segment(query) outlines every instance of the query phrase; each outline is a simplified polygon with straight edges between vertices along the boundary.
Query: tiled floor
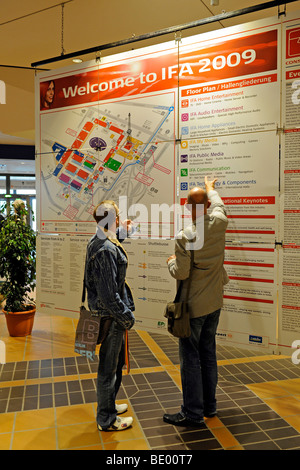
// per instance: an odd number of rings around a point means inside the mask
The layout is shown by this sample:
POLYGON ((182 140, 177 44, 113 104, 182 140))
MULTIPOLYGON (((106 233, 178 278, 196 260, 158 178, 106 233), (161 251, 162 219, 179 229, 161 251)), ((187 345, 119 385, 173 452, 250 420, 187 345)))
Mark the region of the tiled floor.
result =
POLYGON ((0 365, 0 450, 62 450, 69 449, 92 450, 175 450, 300 450, 300 366, 294 365, 289 357, 260 355, 256 352, 218 345, 219 382, 218 387, 218 416, 206 420, 202 428, 177 428, 163 422, 162 417, 165 412, 178 412, 181 402, 180 378, 177 341, 168 335, 152 334, 141 331, 130 331, 131 373, 124 373, 123 382, 118 398, 118 402, 127 402, 129 406, 127 414, 134 417, 134 427, 123 432, 107 433, 98 431, 95 423, 96 405, 95 383, 97 364, 89 362, 72 352, 76 320, 54 316, 37 315, 32 335, 25 338, 12 338, 8 336, 4 315, 0 313, 0 339, 6 343, 6 365, 0 365))

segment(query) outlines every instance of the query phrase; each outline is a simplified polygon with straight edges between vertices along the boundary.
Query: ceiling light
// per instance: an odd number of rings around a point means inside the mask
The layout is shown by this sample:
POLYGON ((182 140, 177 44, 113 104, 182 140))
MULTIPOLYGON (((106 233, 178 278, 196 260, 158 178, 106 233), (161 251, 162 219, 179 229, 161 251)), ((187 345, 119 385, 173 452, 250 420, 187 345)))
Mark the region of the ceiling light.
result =
POLYGON ((84 61, 80 58, 74 58, 73 61, 75 63, 81 63, 84 61))
POLYGON ((219 5, 219 0, 211 0, 210 2, 211 6, 215 6, 219 5))

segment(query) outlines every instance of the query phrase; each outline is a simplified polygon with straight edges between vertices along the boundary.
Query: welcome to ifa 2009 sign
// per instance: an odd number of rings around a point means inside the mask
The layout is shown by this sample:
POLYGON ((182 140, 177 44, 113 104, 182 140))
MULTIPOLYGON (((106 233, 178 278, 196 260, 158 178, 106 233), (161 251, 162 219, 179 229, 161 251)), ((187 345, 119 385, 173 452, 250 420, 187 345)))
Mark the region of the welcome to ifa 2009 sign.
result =
MULTIPOLYGON (((197 185, 204 186, 204 175, 218 178, 216 187, 226 206, 229 222, 226 238, 225 264, 230 280, 224 291, 224 306, 217 338, 227 343, 274 350, 278 348, 277 321, 277 295, 281 285, 277 243, 280 238, 279 150, 283 117, 281 99, 291 102, 287 92, 282 99, 280 91, 287 85, 281 79, 282 67, 290 73, 297 73, 299 57, 296 38, 298 15, 274 18, 183 39, 179 42, 163 44, 104 58, 101 63, 93 61, 76 66, 39 74, 36 80, 37 140, 38 246, 38 277, 37 306, 40 311, 78 317, 86 245, 95 228, 92 216, 93 208, 101 199, 112 199, 121 204, 124 215, 133 219, 138 229, 136 237, 125 242, 130 261, 128 279, 133 291, 136 305, 136 328, 166 332, 163 315, 165 303, 174 297, 175 284, 167 272, 166 259, 174 250, 174 236, 185 216, 180 212, 168 211, 169 220, 156 220, 158 229, 152 232, 151 209, 155 206, 184 207, 188 190, 197 185), (286 64, 281 56, 282 44, 286 44, 286 60, 294 60, 293 64, 286 64), (47 103, 47 90, 51 88, 51 95, 47 103)), ((297 115, 296 109, 289 108, 288 116, 297 115)))

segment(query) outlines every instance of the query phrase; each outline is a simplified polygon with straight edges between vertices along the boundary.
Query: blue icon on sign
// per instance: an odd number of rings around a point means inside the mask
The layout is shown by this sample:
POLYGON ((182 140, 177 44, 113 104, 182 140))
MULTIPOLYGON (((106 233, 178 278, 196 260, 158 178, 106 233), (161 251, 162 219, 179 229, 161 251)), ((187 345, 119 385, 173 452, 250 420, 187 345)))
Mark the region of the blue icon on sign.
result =
POLYGON ((181 183, 180 188, 181 186, 181 190, 188 190, 188 183, 186 182, 182 182, 184 183, 181 183))
POLYGON ((262 344, 263 340, 261 336, 253 335, 249 335, 249 342, 254 343, 262 344))

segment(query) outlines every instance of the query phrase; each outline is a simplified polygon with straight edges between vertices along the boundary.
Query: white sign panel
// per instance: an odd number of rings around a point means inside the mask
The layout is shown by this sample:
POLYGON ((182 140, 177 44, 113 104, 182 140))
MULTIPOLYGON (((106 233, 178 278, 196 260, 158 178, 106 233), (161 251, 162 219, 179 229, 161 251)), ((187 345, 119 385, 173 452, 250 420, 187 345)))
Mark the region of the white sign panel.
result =
POLYGON ((299 214, 297 153, 299 132, 300 64, 298 43, 299 15, 293 17, 272 18, 104 58, 101 62, 93 61, 76 66, 42 73, 36 79, 38 225, 38 310, 78 317, 86 243, 95 231, 93 209, 102 199, 112 199, 122 207, 122 214, 134 220, 138 232, 124 243, 129 255, 128 281, 133 290, 136 306, 136 327, 167 332, 163 312, 166 303, 174 298, 175 282, 168 273, 166 259, 174 252, 174 238, 181 216, 169 210, 169 219, 153 217, 153 206, 183 207, 191 187, 204 185, 204 176, 218 179, 216 187, 225 204, 229 220, 226 238, 225 263, 230 279, 224 294, 224 307, 218 337, 230 343, 273 350, 278 346, 277 325, 277 298, 292 280, 282 278, 282 265, 288 258, 282 257, 278 270, 278 250, 282 250, 280 243, 299 246, 295 221, 299 214), (282 49, 285 55, 284 84, 282 89, 282 49))

